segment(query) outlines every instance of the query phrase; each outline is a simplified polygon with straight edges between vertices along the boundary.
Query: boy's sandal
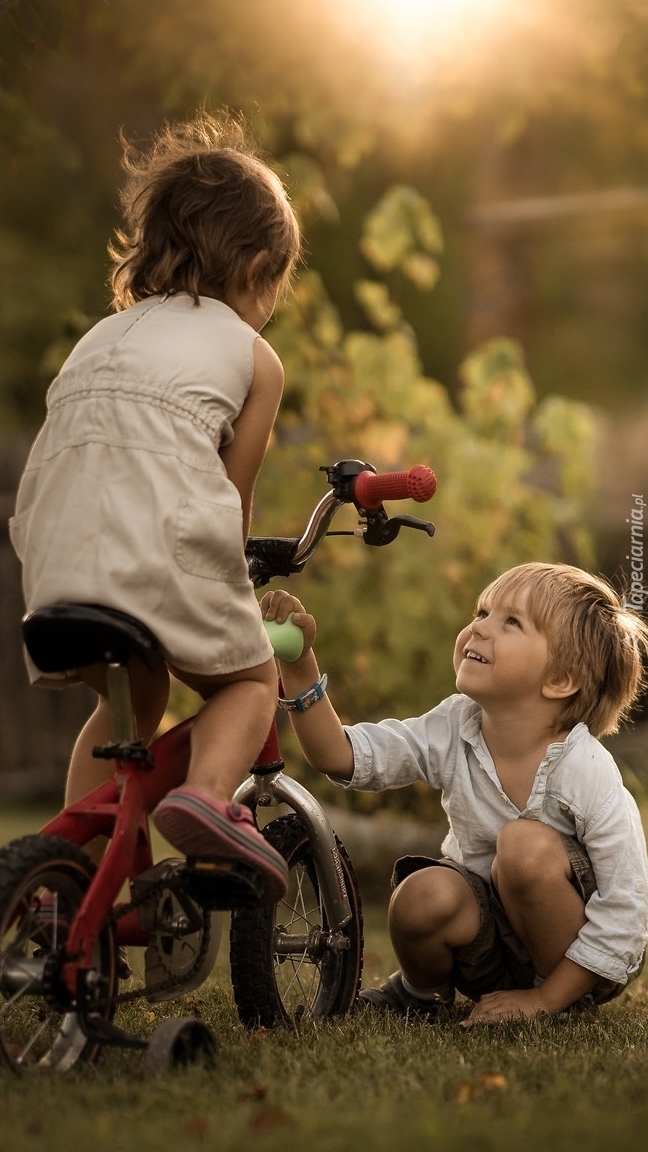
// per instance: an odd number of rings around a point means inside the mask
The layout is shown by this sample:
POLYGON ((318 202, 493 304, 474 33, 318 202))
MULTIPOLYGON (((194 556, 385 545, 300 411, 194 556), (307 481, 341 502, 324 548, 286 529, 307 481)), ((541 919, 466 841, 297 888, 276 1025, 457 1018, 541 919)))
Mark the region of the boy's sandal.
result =
POLYGON ((383 1012, 390 1012, 413 1019, 430 1022, 434 1022, 442 1013, 452 1007, 454 996, 446 997, 439 996, 431 1000, 420 998, 408 992, 403 985, 401 971, 397 970, 379 988, 360 990, 359 1000, 362 1004, 383 1012))

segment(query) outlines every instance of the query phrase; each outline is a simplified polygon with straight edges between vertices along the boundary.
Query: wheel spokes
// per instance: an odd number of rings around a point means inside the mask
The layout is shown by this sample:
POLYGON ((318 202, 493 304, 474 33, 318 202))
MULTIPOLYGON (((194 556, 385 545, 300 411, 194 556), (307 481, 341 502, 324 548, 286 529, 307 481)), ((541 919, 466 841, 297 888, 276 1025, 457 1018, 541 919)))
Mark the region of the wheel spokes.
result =
POLYGON ((291 877, 295 892, 281 901, 281 913, 283 917, 288 913, 287 922, 276 927, 275 931, 276 949, 274 955, 275 968, 282 987, 282 999, 289 1003, 299 1002, 304 1011, 311 1012, 316 997, 321 977, 321 957, 316 954, 318 937, 321 933, 322 911, 318 891, 313 885, 306 867, 299 865, 291 877))

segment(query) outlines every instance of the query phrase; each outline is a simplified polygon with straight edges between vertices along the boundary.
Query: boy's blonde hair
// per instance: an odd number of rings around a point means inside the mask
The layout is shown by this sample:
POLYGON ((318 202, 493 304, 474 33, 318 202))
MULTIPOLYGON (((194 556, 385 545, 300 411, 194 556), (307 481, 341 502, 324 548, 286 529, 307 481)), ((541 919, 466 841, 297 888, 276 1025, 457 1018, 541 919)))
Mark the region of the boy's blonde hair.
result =
POLYGON ((246 288, 251 260, 261 252, 265 254, 254 272, 259 294, 287 285, 300 255, 301 242, 298 224, 284 188, 277 175, 258 157, 240 122, 225 114, 218 118, 204 113, 185 123, 164 126, 148 151, 140 154, 123 138, 123 165, 129 177, 120 195, 125 225, 108 249, 114 266, 110 279, 116 311, 152 295, 187 292, 197 305, 202 294, 230 303, 234 295, 246 288))
POLYGON ((569 675, 580 687, 566 699, 557 720, 557 729, 568 730, 583 721, 596 737, 613 733, 628 716, 646 683, 643 660, 648 650, 648 626, 636 612, 626 607, 613 588, 604 579, 567 564, 527 563, 510 569, 492 582, 479 598, 479 606, 488 610, 522 590, 528 593, 526 609, 535 627, 548 639, 549 657, 546 680, 556 682, 569 675))

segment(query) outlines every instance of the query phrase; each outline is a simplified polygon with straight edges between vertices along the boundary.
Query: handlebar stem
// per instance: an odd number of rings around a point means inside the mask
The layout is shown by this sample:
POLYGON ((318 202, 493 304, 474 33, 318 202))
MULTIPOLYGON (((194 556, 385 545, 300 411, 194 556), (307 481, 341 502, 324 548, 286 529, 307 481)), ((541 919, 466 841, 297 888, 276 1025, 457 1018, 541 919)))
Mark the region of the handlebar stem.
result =
POLYGON ((305 531, 299 542, 292 561, 295 565, 303 563, 312 555, 327 532, 332 519, 337 511, 346 501, 338 496, 333 492, 328 492, 319 502, 312 515, 305 531))

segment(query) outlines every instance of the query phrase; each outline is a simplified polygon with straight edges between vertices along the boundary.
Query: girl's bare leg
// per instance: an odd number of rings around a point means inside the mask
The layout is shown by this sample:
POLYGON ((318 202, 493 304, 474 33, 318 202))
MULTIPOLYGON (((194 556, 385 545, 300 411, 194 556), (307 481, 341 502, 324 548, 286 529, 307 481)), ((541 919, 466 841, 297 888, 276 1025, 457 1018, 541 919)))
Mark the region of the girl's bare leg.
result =
POLYGON ((187 783, 217 800, 229 801, 253 765, 266 739, 276 710, 277 694, 277 673, 273 659, 263 664, 226 677, 205 678, 178 673, 183 682, 201 695, 205 700, 192 725, 191 752, 187 783))
MULTIPOLYGON (((76 802, 112 777, 115 762, 94 757, 92 751, 95 746, 108 744, 113 739, 106 685, 106 669, 104 664, 96 664, 81 670, 83 681, 99 694, 97 706, 82 729, 75 743, 70 762, 65 791, 65 806, 76 802)), ((134 657, 129 666, 132 698, 139 738, 147 745, 151 742, 166 708, 169 691, 169 675, 164 663, 160 658, 154 671, 150 671, 140 660, 134 657)), ((95 862, 100 859, 105 847, 105 838, 98 838, 84 848, 95 862)))
MULTIPOLYGON (((80 670, 83 681, 98 694, 97 706, 79 734, 71 756, 65 792, 65 803, 69 804, 78 800, 111 777, 114 770, 114 762, 95 758, 92 754, 93 746, 109 743, 112 738, 106 681, 106 669, 104 664, 96 664, 80 670)), ((151 742, 167 706, 169 690, 169 675, 164 663, 160 658, 153 673, 137 658, 133 658, 129 666, 132 698, 139 738, 147 745, 151 742)))
POLYGON ((96 708, 83 727, 75 743, 70 761, 65 791, 65 802, 66 806, 76 802, 110 778, 114 768, 113 762, 94 758, 91 753, 94 746, 109 743, 111 738, 109 710, 106 698, 99 696, 96 708))
POLYGON ((182 674, 181 679, 205 698, 205 703, 193 722, 190 759, 186 784, 171 791, 154 810, 153 819, 158 829, 173 846, 190 858, 217 857, 252 866, 264 881, 259 900, 266 904, 274 903, 284 895, 287 887, 288 873, 284 858, 261 836, 249 807, 231 801, 233 794, 253 766, 271 727, 277 700, 277 676, 275 663, 272 659, 266 663, 230 676, 206 679, 182 674))

